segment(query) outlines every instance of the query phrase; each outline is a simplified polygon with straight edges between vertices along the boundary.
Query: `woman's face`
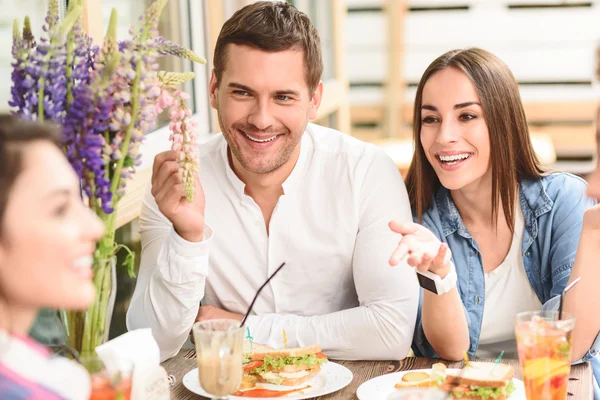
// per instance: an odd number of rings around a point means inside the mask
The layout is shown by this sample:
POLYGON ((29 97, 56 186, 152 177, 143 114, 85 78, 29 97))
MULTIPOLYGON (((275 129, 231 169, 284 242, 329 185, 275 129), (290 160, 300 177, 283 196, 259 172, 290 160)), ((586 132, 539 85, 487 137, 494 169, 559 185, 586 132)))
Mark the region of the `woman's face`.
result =
POLYGON ((597 158, 596 167, 594 171, 588 178, 588 195, 600 201, 600 106, 597 115, 596 124, 596 128, 597 158))
POLYGON ((37 141, 27 145, 22 149, 21 170, 10 190, 3 225, 0 231, 0 292, 11 305, 33 308, 46 307, 72 309, 84 309, 94 300, 95 291, 92 281, 92 259, 96 244, 103 232, 103 224, 81 201, 78 179, 60 150, 47 141, 37 141))
POLYGON ((474 85, 466 74, 456 68, 447 68, 432 75, 424 85, 421 108, 421 121, 420 140, 426 156, 443 186, 450 190, 461 190, 479 186, 480 183, 490 181, 491 175, 489 131, 486 122, 480 100, 474 85))

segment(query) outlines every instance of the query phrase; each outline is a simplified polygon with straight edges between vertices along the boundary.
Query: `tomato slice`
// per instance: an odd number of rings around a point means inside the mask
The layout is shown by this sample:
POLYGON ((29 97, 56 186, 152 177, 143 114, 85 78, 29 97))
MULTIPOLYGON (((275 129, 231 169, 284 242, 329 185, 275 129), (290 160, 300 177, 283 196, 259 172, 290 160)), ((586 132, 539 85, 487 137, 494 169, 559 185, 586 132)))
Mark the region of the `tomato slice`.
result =
POLYGON ((321 352, 317 352, 319 353, 315 353, 316 357, 319 358, 327 358, 327 356, 321 352))
POLYGON ((265 363, 262 361, 251 361, 251 362, 244 366, 244 371, 249 371, 259 367, 263 365, 265 363))

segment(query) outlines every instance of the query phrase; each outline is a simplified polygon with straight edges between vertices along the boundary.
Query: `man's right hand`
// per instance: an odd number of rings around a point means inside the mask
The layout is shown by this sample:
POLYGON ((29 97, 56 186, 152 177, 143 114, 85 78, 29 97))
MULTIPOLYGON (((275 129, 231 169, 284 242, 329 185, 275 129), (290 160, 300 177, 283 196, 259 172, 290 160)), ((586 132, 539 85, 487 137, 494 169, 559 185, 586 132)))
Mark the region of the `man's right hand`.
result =
MULTIPOLYGON (((190 242, 199 242, 203 240, 204 230, 204 221, 205 199, 201 183, 195 177, 195 193, 193 202, 187 202, 184 183, 179 171, 178 152, 170 150, 159 154, 154 158, 152 177, 152 187, 151 192, 161 212, 170 220, 179 236, 190 242)), ((197 176, 196 170, 193 176, 197 176)))

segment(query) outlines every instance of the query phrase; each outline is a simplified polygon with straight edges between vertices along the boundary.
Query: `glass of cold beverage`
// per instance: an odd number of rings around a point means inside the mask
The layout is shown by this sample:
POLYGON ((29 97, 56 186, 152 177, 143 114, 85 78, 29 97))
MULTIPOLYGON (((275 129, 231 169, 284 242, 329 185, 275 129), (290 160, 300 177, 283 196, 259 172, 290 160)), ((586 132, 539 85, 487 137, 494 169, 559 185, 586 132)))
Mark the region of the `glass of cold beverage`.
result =
POLYGON ((211 320, 195 323, 193 327, 193 334, 196 348, 199 377, 199 383, 207 393, 219 399, 226 399, 227 395, 235 393, 241 384, 243 371, 243 335, 244 331, 237 320, 211 320))
POLYGON ((90 375, 91 381, 91 391, 90 400, 129 400, 131 395, 133 365, 129 363, 126 365, 120 365, 119 371, 110 373, 105 366, 101 359, 96 355, 80 357, 81 364, 86 368, 90 375))
POLYGON ((575 322, 574 318, 565 312, 559 320, 557 311, 538 311, 519 313, 516 318, 516 335, 519 358, 522 370, 527 400, 562 400, 566 398, 569 378, 572 347, 572 333, 575 322))

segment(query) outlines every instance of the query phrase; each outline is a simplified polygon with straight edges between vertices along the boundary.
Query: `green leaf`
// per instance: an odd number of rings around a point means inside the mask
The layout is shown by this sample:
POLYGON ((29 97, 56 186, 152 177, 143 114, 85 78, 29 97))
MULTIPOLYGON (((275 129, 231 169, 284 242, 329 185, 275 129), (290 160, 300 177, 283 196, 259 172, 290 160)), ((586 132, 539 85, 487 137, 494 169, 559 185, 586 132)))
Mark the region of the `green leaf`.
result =
POLYGON ((16 48, 21 49, 22 45, 22 40, 21 36, 20 29, 19 21, 15 19, 13 23, 13 42, 16 47, 16 48))
POLYGON ((195 77, 195 72, 187 72, 179 73, 175 72, 159 71, 157 75, 159 80, 163 85, 171 87, 185 82, 190 80, 195 77))
POLYGON ((263 365, 252 370, 252 373, 260 373, 265 372, 271 370, 281 370, 284 366, 289 365, 307 365, 309 368, 316 365, 321 365, 329 360, 322 358, 317 358, 315 354, 310 354, 300 357, 291 357, 273 358, 269 356, 265 356, 263 360, 264 364, 263 365))
POLYGON ((127 246, 121 244, 116 247, 115 253, 122 249, 126 251, 127 255, 123 263, 122 262, 122 266, 127 268, 127 270, 129 277, 134 278, 136 277, 135 270, 135 253, 130 250, 127 246))
POLYGON ((58 31, 61 38, 66 37, 83 14, 83 8, 81 5, 77 5, 72 7, 72 8, 66 15, 60 23, 58 27, 58 31))

